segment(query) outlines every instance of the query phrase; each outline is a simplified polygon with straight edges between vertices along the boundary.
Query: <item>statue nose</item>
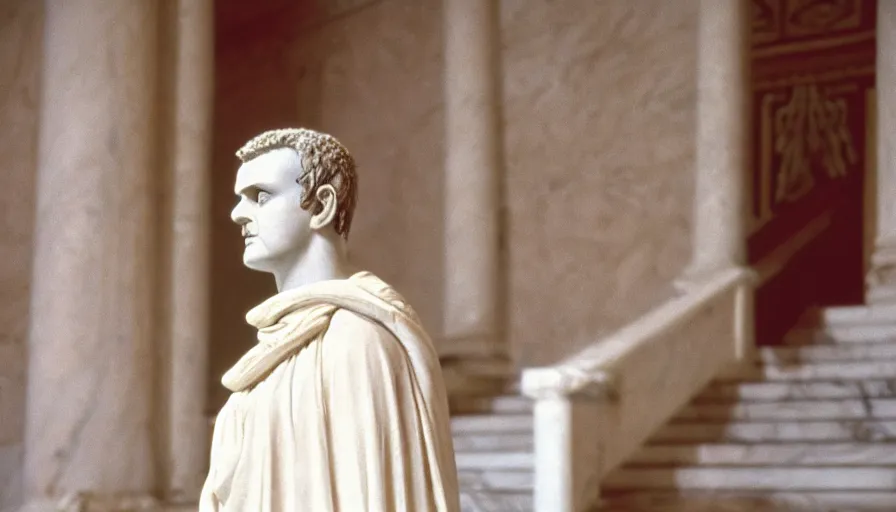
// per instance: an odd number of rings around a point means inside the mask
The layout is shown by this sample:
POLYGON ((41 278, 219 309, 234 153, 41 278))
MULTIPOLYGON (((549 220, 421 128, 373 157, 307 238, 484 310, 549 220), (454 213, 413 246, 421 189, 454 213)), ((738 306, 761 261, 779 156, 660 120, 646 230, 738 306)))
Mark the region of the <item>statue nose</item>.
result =
POLYGON ((233 209, 231 213, 231 218, 233 221, 235 223, 242 226, 248 223, 250 220, 245 210, 245 206, 244 201, 240 201, 233 209))

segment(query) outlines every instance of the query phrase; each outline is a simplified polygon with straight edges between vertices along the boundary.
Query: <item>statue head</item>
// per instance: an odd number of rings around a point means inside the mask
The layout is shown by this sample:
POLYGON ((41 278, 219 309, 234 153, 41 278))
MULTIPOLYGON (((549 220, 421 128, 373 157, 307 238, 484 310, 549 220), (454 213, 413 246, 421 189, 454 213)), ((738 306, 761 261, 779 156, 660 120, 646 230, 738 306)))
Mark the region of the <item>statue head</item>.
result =
POLYGON ((236 154, 242 163, 237 173, 235 188, 239 201, 231 215, 233 221, 240 225, 245 239, 244 263, 251 269, 275 272, 306 252, 312 238, 319 235, 339 243, 348 238, 357 197, 355 163, 345 147, 332 136, 307 129, 290 129, 269 130, 248 141, 236 154))

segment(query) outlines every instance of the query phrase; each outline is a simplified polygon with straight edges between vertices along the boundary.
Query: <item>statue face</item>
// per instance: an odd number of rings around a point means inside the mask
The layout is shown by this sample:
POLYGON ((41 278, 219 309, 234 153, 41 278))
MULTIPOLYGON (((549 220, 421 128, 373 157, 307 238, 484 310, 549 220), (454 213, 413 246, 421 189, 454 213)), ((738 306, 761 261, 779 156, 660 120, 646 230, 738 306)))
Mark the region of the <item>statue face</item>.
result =
POLYGON ((280 148, 263 154, 243 164, 237 172, 235 191, 240 201, 233 210, 231 216, 234 222, 241 226, 245 242, 243 261, 246 266, 255 270, 272 272, 294 263, 309 241, 312 231, 310 224, 312 215, 300 206, 303 190, 297 180, 301 171, 301 162, 297 153, 290 148, 280 148))

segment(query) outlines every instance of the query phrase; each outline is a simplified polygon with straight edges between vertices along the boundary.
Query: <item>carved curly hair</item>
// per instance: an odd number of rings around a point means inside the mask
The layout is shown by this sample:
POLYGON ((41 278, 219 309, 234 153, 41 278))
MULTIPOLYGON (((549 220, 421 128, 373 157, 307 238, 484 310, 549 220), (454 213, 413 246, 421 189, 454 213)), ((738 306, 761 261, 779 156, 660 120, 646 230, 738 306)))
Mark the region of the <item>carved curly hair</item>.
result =
POLYGON ((323 206, 317 198, 317 190, 321 185, 330 184, 336 190, 337 210, 334 226, 337 233, 347 240, 357 200, 357 179, 355 162, 345 147, 336 139, 330 135, 303 128, 285 128, 266 131, 250 140, 236 152, 236 156, 244 163, 275 149, 286 148, 294 149, 299 154, 302 170, 297 182, 304 188, 300 206, 313 214, 319 213, 323 206))

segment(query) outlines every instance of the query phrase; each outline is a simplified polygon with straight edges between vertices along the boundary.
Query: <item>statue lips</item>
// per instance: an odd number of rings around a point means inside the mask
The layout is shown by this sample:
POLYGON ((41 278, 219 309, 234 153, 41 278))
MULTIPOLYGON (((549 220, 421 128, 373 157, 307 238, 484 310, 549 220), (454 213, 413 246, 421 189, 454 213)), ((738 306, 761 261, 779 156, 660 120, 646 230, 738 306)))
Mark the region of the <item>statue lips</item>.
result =
POLYGON ((241 233, 244 238, 245 245, 249 245, 250 244, 252 240, 256 235, 255 233, 251 233, 245 225, 241 228, 241 233))

